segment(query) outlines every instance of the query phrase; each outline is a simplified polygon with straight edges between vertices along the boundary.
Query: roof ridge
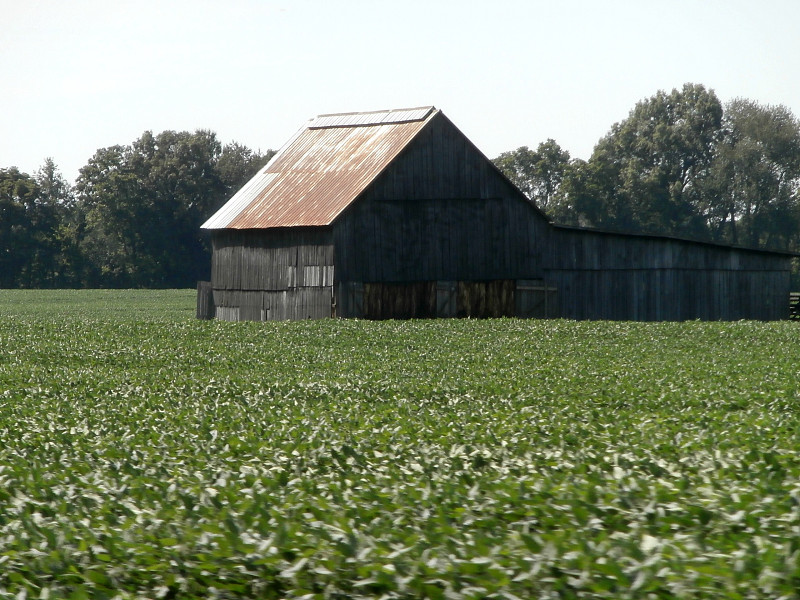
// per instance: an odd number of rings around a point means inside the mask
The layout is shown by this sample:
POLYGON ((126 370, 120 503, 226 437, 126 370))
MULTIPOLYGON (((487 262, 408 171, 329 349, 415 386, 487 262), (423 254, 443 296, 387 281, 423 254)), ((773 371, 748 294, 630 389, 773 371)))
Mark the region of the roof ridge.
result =
POLYGON ((322 117, 339 116, 362 115, 366 115, 384 113, 389 113, 407 111, 415 111, 425 109, 430 110, 436 108, 432 105, 421 105, 423 106, 382 109, 367 111, 353 111, 329 113, 324 113, 317 115, 317 118, 322 117))
POLYGON ((362 127, 380 125, 399 124, 425 120, 436 109, 433 105, 411 108, 389 109, 384 110, 361 112, 333 113, 319 115, 308 123, 308 129, 315 129, 353 127, 362 127))

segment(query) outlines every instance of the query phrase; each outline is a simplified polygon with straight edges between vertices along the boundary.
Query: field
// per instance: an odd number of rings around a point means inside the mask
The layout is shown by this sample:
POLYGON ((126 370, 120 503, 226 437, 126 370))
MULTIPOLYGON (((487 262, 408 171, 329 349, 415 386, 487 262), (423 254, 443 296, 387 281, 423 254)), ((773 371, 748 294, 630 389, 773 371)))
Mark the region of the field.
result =
POLYGON ((328 320, 287 323, 225 323, 194 320, 194 291, 5 291, 0 291, 0 598, 798 598, 800 592, 800 336, 797 323, 610 323, 503 320, 373 322, 328 320))

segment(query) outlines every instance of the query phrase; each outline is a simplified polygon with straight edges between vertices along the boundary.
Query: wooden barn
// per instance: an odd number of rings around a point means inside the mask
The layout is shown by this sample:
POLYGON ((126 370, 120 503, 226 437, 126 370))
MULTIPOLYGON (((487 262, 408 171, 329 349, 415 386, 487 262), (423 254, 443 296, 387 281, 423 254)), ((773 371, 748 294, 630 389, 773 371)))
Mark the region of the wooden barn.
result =
POLYGON ((231 320, 272 320, 336 317, 372 318, 487 317, 507 316, 629 320, 740 319, 780 319, 788 317, 791 254, 739 248, 652 235, 629 235, 555 225, 478 150, 439 109, 426 107, 378 112, 320 115, 303 126, 261 171, 202 226, 212 235, 211 281, 198 285, 198 317, 231 320))

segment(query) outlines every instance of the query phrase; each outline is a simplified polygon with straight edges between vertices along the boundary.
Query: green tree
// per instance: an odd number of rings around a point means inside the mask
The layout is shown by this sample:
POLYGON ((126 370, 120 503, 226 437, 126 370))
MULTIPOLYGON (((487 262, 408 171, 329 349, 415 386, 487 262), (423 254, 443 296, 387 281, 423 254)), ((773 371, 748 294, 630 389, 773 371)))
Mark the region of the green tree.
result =
POLYGON ((0 169, 0 287, 7 288, 15 287, 19 284, 21 272, 26 264, 30 244, 27 211, 27 207, 33 203, 38 192, 35 181, 28 175, 19 171, 16 167, 0 169))
POLYGON ((614 184, 616 180, 612 166, 600 161, 587 161, 580 159, 573 159, 565 168, 562 182, 553 201, 551 215, 554 221, 561 224, 576 226, 634 228, 632 220, 626 218, 631 208, 617 204, 626 197, 615 193, 614 184))
POLYGON ((800 246, 800 123, 788 108, 781 106, 764 106, 749 100, 737 99, 726 104, 724 120, 725 137, 719 147, 714 165, 716 201, 709 213, 716 239, 757 247, 785 248, 800 246))
POLYGON ((225 196, 225 188, 216 165, 223 148, 212 131, 199 130, 193 133, 166 131, 154 136, 149 131, 133 144, 130 162, 141 188, 146 211, 144 216, 151 225, 141 236, 146 252, 139 252, 139 267, 145 269, 146 286, 181 287, 191 285, 207 271, 209 259, 201 237, 200 225, 220 197, 225 196))
POLYGON ((535 152, 524 146, 512 151, 503 153, 492 161, 526 196, 535 202, 540 209, 549 214, 553 212, 554 202, 568 166, 570 159, 569 153, 561 148, 552 138, 539 144, 535 152))
MULTIPOLYGON (((275 154, 275 150, 267 150, 264 154, 252 150, 245 146, 233 142, 224 146, 221 154, 217 163, 218 172, 225 189, 226 200, 235 193, 238 189, 258 172, 275 154)), ((213 211, 220 207, 213 207, 213 211)))
POLYGON ((73 241, 64 225, 69 220, 69 214, 74 208, 74 194, 71 186, 63 176, 52 158, 48 157, 34 176, 40 193, 37 204, 37 217, 33 224, 34 235, 37 241, 37 250, 32 257, 31 280, 31 287, 66 287, 75 285, 73 273, 74 250, 73 241))
POLYGON ((63 202, 69 197, 69 185, 61 177, 52 159, 48 159, 34 178, 14 167, 0 170, 0 287, 54 287, 62 284, 59 260, 61 249, 58 231, 63 202))
POLYGON ((628 230, 699 237, 707 235, 705 210, 708 205, 708 190, 711 166, 722 134, 722 106, 715 94, 701 85, 685 84, 682 89, 668 93, 661 91, 649 99, 639 102, 624 121, 614 125, 609 133, 599 141, 587 165, 577 170, 581 185, 569 185, 598 194, 592 202, 592 210, 578 215, 578 219, 592 225, 628 230))
POLYGON ((209 246, 199 227, 206 218, 265 161, 264 157, 234 143, 223 148, 212 131, 199 130, 193 133, 166 131, 156 135, 148 131, 130 145, 100 149, 81 171, 77 183, 79 220, 77 226, 80 246, 88 266, 84 271, 85 284, 119 287, 185 287, 206 276, 210 262, 209 246))
POLYGON ((76 185, 78 201, 79 222, 77 226, 79 248, 87 263, 81 277, 83 286, 129 287, 137 285, 141 279, 138 261, 144 244, 142 238, 145 229, 151 225, 144 198, 132 169, 128 166, 125 147, 118 145, 98 150, 80 172, 76 185))

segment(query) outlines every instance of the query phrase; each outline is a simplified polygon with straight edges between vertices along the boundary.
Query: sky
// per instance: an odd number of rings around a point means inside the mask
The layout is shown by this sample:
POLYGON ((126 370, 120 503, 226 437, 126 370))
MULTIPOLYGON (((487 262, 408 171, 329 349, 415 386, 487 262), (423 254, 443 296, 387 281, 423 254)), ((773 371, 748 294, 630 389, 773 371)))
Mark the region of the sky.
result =
POLYGON ((595 144, 641 100, 691 81, 714 91, 723 103, 740 96, 766 105, 782 104, 800 116, 800 0, 214 0, 0 0, 0 168, 16 167, 33 175, 50 156, 70 183, 99 148, 130 144, 146 132, 212 130, 223 144, 235 141, 256 150, 279 149, 307 120, 319 114, 435 105, 489 158, 524 145, 532 148, 551 137, 574 158, 588 159, 595 144))

